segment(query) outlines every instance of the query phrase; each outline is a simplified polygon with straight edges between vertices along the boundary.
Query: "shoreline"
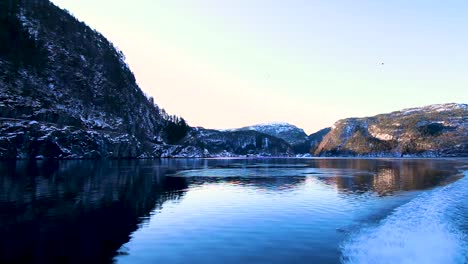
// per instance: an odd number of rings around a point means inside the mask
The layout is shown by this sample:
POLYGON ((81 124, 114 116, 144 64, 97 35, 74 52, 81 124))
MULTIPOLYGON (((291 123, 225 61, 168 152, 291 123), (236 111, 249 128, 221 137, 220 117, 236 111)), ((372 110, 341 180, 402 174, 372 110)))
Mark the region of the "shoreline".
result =
POLYGON ((363 160, 461 160, 466 159, 468 162, 468 156, 453 157, 449 156, 432 157, 422 156, 401 157, 383 156, 314 156, 308 157, 286 156, 231 156, 227 157, 223 156, 217 157, 134 157, 112 158, 49 158, 45 157, 27 158, 0 158, 0 162, 7 161, 31 161, 52 160, 57 161, 78 160, 101 161, 130 160, 150 160, 171 159, 175 160, 190 159, 222 160, 242 160, 265 159, 282 159, 317 160, 331 159, 338 160, 342 159, 363 160))

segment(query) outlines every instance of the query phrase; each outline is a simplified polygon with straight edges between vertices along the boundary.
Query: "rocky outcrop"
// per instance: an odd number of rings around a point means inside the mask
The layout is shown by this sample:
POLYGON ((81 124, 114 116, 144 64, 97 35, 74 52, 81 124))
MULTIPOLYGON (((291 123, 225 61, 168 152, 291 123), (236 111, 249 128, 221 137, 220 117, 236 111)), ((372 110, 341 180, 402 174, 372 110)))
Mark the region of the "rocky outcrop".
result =
POLYGON ((416 156, 430 157, 449 156, 468 156, 468 104, 441 104, 415 108, 364 118, 351 118, 340 120, 333 125, 332 129, 323 139, 316 150, 314 155, 323 156, 416 156))

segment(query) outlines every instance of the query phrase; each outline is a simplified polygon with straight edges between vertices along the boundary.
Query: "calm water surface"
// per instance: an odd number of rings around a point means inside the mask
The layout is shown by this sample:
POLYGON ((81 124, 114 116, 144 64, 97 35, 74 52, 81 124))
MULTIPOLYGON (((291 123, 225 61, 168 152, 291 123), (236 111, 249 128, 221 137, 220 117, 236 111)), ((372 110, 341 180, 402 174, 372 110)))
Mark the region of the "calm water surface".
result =
POLYGON ((193 159, 189 160, 91 161, 53 161, 0 163, 0 263, 344 263, 467 263, 468 205, 468 177, 454 176, 467 168, 468 160, 284 159, 212 160, 193 159))

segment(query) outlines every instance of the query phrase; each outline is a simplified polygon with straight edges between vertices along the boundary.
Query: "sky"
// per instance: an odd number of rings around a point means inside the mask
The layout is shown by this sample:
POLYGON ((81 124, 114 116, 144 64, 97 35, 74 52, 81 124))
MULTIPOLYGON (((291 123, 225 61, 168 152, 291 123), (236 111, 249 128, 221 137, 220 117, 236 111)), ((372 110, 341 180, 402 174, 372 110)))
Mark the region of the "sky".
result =
POLYGON ((170 113, 182 116, 192 126, 202 126, 208 128, 232 128, 267 122, 287 122, 304 129, 308 134, 329 126, 341 118, 368 116, 412 107, 451 102, 468 103, 468 1, 397 0, 389 1, 361 0, 242 0, 230 1, 208 0, 131 0, 52 0, 56 5, 67 10, 80 20, 103 34, 122 51, 142 90, 170 113))

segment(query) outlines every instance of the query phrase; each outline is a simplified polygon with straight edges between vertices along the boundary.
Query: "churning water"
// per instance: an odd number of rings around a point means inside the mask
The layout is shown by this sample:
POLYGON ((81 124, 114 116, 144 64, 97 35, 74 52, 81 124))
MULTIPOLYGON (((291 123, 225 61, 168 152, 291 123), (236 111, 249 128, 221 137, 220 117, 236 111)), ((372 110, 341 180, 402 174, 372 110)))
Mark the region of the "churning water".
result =
POLYGON ((451 184, 423 193, 408 203, 399 207, 376 226, 364 229, 349 239, 343 246, 344 263, 423 263, 427 264, 448 263, 468 263, 467 247, 468 239, 467 227, 468 221, 468 176, 465 171, 465 177, 451 184))

